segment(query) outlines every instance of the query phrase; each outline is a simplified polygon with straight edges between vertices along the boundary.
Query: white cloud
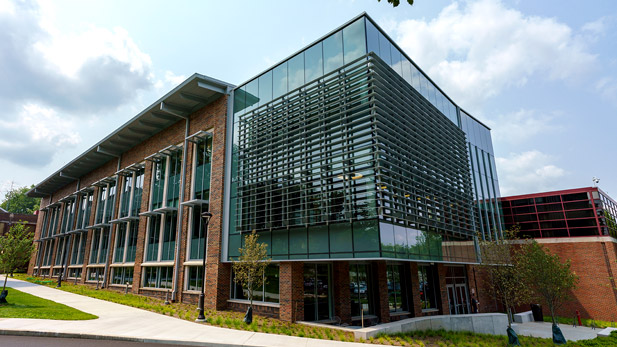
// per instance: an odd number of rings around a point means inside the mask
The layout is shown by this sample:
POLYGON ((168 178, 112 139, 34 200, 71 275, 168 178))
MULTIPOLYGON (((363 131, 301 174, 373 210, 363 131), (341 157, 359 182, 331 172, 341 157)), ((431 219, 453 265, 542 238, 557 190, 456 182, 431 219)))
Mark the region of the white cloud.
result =
POLYGON ((53 26, 53 7, 46 2, 42 7, 36 2, 12 1, 12 11, 0 12, 0 70, 3 74, 0 84, 0 108, 19 110, 24 103, 35 103, 43 106, 81 114, 81 116, 112 110, 125 103, 132 101, 139 90, 148 89, 152 86, 152 64, 149 56, 140 50, 124 29, 120 28, 109 29, 90 26, 88 30, 80 33, 63 33, 53 26))
POLYGON ((19 1, 0 0, 0 84, 0 107, 4 112, 0 113, 0 159, 24 167, 38 168, 50 163, 56 154, 80 143, 77 126, 88 124, 101 115, 109 117, 111 112, 138 100, 140 91, 150 89, 153 85, 152 63, 150 57, 139 49, 126 30, 118 27, 112 29, 102 28, 90 25, 85 31, 76 33, 61 32, 54 25, 53 4, 49 2, 19 1))
POLYGON ((565 170, 552 163, 554 158, 537 150, 518 153, 511 153, 509 157, 497 157, 496 161, 501 192, 502 196, 530 193, 552 190, 559 186, 559 180, 567 174, 565 170))
POLYGON ((171 71, 166 71, 165 74, 165 81, 169 83, 174 87, 185 81, 187 77, 183 75, 176 75, 171 71))
POLYGON ((34 104, 26 104, 12 121, 4 121, 0 131, 0 158, 16 164, 28 167, 36 167, 43 166, 51 162, 56 151, 77 145, 82 140, 76 130, 74 119, 59 116, 55 110, 34 104))
POLYGON ((556 114, 543 114, 533 110, 521 109, 515 112, 507 114, 503 114, 486 121, 487 125, 492 128, 492 139, 496 142, 502 142, 514 144, 520 144, 539 134, 547 134, 556 131, 560 131, 562 127, 558 124, 552 122, 555 118, 556 114))
MULTIPOLYGON (((527 16, 516 10, 508 8, 498 0, 481 0, 462 3, 455 2, 443 9, 437 17, 431 20, 408 20, 400 22, 395 31, 398 43, 446 92, 468 109, 480 107, 483 101, 500 93, 505 89, 525 85, 530 77, 540 75, 552 80, 571 80, 583 75, 597 58, 588 52, 583 39, 567 25, 552 18, 533 16, 527 16)), ((590 24, 585 32, 589 34, 594 26, 590 24)))

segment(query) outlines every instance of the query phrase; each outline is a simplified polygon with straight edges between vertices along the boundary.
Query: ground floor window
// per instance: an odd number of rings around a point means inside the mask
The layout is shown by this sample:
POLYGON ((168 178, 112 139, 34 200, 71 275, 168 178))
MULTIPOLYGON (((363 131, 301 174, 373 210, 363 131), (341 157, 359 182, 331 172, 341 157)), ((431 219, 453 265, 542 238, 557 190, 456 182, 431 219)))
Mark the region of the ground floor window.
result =
POLYGON ((422 310, 438 310, 437 301, 437 273, 435 265, 418 265, 419 291, 422 310))
POLYGON ((116 267, 112 268, 112 284, 126 285, 127 283, 132 286, 133 280, 133 275, 134 271, 133 267, 116 267))
POLYGON ((82 272, 82 268, 69 268, 68 271, 68 277, 71 278, 81 278, 82 272))
POLYGON ((204 275, 203 266, 187 266, 187 282, 186 289, 190 291, 201 291, 202 285, 204 279, 204 275))
POLYGON ((52 252, 54 245, 54 241, 56 240, 48 240, 50 241, 45 241, 45 244, 43 256, 42 266, 49 266, 51 263, 51 259, 53 252, 52 252))
POLYGON ((99 281, 99 282, 103 281, 104 275, 104 267, 91 267, 93 268, 88 268, 87 273, 87 281, 99 281))
POLYGON ((40 269, 38 275, 42 277, 46 277, 49 276, 49 269, 40 269))
POLYGON ((144 267, 143 287, 148 288, 160 288, 165 289, 172 288, 173 274, 173 266, 165 266, 163 267, 144 267))
POLYGON ((369 288, 371 285, 370 266, 366 264, 350 264, 350 287, 351 309, 351 316, 360 316, 363 310, 363 315, 373 314, 373 307, 371 297, 371 291, 369 288))
POLYGON ((332 311, 330 288, 331 269, 330 264, 304 264, 304 305, 305 321, 311 321, 328 320, 333 316, 332 311))
POLYGON ((388 300, 390 312, 395 312, 408 311, 409 307, 408 302, 408 294, 410 287, 409 288, 406 274, 408 273, 403 265, 393 264, 391 265, 387 265, 387 274, 388 300))
MULTIPOLYGON (((265 271, 264 275, 265 277, 265 284, 260 288, 256 288, 253 293, 253 300, 256 301, 279 303, 279 264, 271 264, 265 271)), ((248 300, 248 295, 247 290, 238 284, 233 280, 235 276, 232 271, 232 281, 231 298, 233 299, 248 300)))
POLYGON ((62 270, 63 270, 62 267, 56 267, 53 269, 52 276, 55 277, 59 276, 62 270))

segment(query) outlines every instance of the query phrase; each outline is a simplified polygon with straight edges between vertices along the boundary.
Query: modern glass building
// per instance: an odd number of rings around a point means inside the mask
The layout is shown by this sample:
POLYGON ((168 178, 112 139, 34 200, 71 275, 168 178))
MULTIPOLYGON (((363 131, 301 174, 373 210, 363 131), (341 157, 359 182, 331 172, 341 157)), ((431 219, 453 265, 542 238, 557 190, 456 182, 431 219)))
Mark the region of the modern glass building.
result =
POLYGON ((500 238, 502 224, 498 204, 499 191, 489 129, 453 101, 364 13, 264 72, 237 87, 203 75, 195 74, 34 188, 29 195, 43 197, 38 234, 39 250, 31 263, 30 273, 47 276, 67 276, 86 283, 125 289, 128 284, 133 293, 158 296, 170 289, 172 301, 196 302, 202 283, 206 284, 206 305, 211 308, 245 310, 246 290, 234 283, 231 262, 237 258, 245 234, 256 230, 260 241, 267 243, 272 265, 266 272, 267 283, 256 291, 257 313, 291 320, 359 322, 362 316, 368 321, 383 322, 414 316, 468 313, 470 294, 478 289, 473 269, 478 260, 477 238, 500 238), (203 247, 206 235, 199 215, 206 210, 214 215, 208 227, 207 247, 203 247))
MULTIPOLYGON (((351 260, 353 266, 358 261, 381 259, 394 264, 387 281, 390 288, 396 285, 394 278, 406 272, 397 268, 403 260, 429 264, 429 277, 436 273, 435 262, 467 264, 477 262, 475 239, 477 233, 488 240, 501 236, 501 221, 498 203, 499 190, 489 129, 459 107, 366 15, 362 15, 233 90, 234 105, 228 140, 228 157, 229 211, 224 259, 233 260, 242 244, 242 234, 255 230, 268 245, 272 259, 306 261, 351 260)), ((370 271, 363 265, 355 273, 366 278, 370 271)), ((323 274, 332 277, 327 262, 321 264, 323 274)), ((352 281, 352 288, 363 287, 360 280, 352 281)), ((304 272, 319 273, 319 268, 308 267, 304 272)))

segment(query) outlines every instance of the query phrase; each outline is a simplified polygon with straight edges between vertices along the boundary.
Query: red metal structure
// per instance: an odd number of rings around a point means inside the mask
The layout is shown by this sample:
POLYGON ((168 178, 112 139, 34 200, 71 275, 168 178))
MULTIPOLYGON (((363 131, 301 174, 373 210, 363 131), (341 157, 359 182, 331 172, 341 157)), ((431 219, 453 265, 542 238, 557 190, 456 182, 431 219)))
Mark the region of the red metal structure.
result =
POLYGON ((505 227, 510 228, 516 225, 520 226, 522 236, 537 238, 560 237, 597 236, 609 236, 617 237, 617 224, 614 219, 617 214, 617 203, 597 187, 581 188, 506 197, 500 198, 501 202, 505 227))

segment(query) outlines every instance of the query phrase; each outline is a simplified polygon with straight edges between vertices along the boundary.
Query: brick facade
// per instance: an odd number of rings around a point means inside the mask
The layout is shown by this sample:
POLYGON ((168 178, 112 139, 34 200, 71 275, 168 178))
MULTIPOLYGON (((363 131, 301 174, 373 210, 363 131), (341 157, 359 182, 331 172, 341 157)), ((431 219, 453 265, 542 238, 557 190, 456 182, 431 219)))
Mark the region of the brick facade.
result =
MULTIPOLYGON (((614 277, 617 273, 617 240, 604 235, 604 237, 591 237, 538 239, 536 240, 552 253, 559 255, 563 262, 567 259, 571 260, 571 270, 579 276, 578 286, 571 294, 571 300, 565 303, 557 312, 558 316, 573 317, 578 309, 582 318, 587 318, 610 321, 617 321, 617 289, 614 277)), ((544 314, 548 314, 547 308, 544 308, 544 314)))
POLYGON ((279 278, 280 282, 279 288, 280 300, 280 319, 293 322, 299 320, 304 320, 304 291, 303 262, 281 262, 279 270, 280 272, 279 278))

